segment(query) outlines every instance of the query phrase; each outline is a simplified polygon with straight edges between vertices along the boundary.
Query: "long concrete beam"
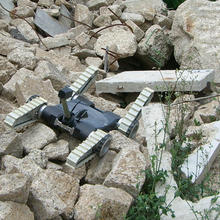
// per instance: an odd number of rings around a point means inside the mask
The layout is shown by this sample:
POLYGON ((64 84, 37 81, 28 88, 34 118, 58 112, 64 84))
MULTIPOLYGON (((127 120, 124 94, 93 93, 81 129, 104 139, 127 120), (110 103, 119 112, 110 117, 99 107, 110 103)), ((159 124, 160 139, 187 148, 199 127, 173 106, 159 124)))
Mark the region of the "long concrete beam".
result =
POLYGON ((141 92, 145 87, 149 87, 155 91, 201 91, 206 87, 208 82, 212 82, 214 79, 214 70, 209 69, 207 70, 181 70, 175 71, 177 70, 145 71, 126 71, 111 77, 96 82, 96 91, 100 93, 112 93, 114 94, 120 92, 141 92))

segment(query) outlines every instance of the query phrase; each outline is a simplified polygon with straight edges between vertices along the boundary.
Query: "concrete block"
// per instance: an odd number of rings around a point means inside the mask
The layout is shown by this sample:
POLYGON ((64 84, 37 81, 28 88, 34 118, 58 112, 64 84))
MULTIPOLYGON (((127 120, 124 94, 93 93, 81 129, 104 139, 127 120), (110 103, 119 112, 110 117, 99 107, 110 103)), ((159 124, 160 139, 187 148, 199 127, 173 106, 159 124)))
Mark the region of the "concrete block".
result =
POLYGON ((195 149, 188 157, 184 162, 181 168, 181 170, 185 175, 187 177, 192 176, 192 183, 200 183, 203 179, 206 173, 207 173, 218 154, 219 154, 220 150, 220 121, 217 121, 212 123, 201 125, 203 126, 191 128, 193 131, 191 132, 195 134, 199 132, 201 133, 201 140, 199 140, 200 146, 195 149))
POLYGON ((96 82, 96 88, 97 92, 112 93, 114 94, 120 92, 138 92, 142 91, 146 86, 156 91, 173 91, 174 87, 176 91, 200 91, 206 87, 208 82, 213 81, 214 77, 214 70, 208 69, 206 70, 180 70, 178 71, 174 70, 170 70, 152 71, 154 70, 146 71, 126 71, 109 78, 96 82))

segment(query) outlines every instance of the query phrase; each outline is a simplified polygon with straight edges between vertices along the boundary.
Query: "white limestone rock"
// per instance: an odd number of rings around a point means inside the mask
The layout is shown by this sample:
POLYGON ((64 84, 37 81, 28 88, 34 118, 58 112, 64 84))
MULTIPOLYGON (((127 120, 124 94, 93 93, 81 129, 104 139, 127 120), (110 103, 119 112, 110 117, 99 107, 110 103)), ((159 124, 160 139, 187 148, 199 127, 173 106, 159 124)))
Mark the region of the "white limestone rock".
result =
MULTIPOLYGON (((94 17, 92 12, 90 12, 89 8, 85 5, 81 4, 77 4, 75 8, 75 10, 74 19, 80 22, 82 22, 90 26, 92 26, 93 21, 94 17)), ((75 26, 79 26, 80 24, 77 22, 75 22, 75 26)))
POLYGON ((79 199, 74 208, 74 219, 77 220, 92 219, 96 219, 98 215, 100 219, 110 220, 113 219, 123 219, 126 215, 133 200, 132 196, 120 189, 109 187, 109 188, 102 185, 90 185, 86 184, 80 187, 80 192, 79 199))
POLYGON ((98 16, 98 17, 94 19, 93 23, 96 27, 100 27, 107 26, 111 25, 112 20, 110 16, 106 15, 102 15, 98 16))
POLYGON ((131 20, 127 20, 125 23, 129 26, 130 26, 132 30, 134 35, 136 36, 137 42, 138 42, 143 38, 145 34, 144 31, 143 31, 131 20))
POLYGON ((60 139, 60 140, 54 143, 51 143, 44 147, 43 151, 50 161, 51 160, 56 160, 65 161, 67 157, 69 154, 69 144, 66 140, 60 139))
POLYGON ((42 220, 51 219, 57 217, 62 214, 65 218, 70 219, 73 215, 73 209, 78 195, 79 187, 79 181, 76 179, 60 171, 56 171, 47 169, 34 178, 30 188, 30 192, 28 202, 29 205, 34 212, 36 220, 42 220))
POLYGON ((11 201, 25 204, 27 201, 29 193, 30 183, 26 177, 22 174, 18 173, 13 173, 15 174, 6 174, 0 175, 0 186, 1 184, 0 191, 0 201, 11 201))
POLYGON ((32 17, 34 16, 34 12, 33 8, 27 5, 21 5, 17 7, 16 7, 11 11, 15 13, 10 15, 12 16, 11 17, 14 19, 18 18, 19 17, 27 18, 28 17, 32 17))
POLYGON ((0 141, 1 139, 0 146, 0 156, 7 155, 11 155, 20 158, 23 156, 23 150, 24 148, 22 143, 21 140, 20 136, 16 132, 12 130, 13 131, 7 131, 3 133, 0 134, 0 141))
POLYGON ((34 216, 30 209, 27 205, 13 202, 10 201, 6 202, 1 202, 0 200, 0 219, 3 220, 13 220, 17 219, 28 220, 34 220, 34 216))
POLYGON ((103 63, 102 60, 98 57, 87 57, 85 60, 85 61, 88 66, 92 65, 97 67, 100 68, 101 67, 103 63))
POLYGON ((37 123, 25 131, 21 136, 22 143, 26 152, 28 153, 32 151, 30 150, 37 149, 41 149, 45 146, 52 142, 53 142, 57 139, 56 134, 52 129, 45 125, 41 123, 37 123))
POLYGON ((136 197, 140 191, 144 183, 145 179, 145 173, 142 171, 146 169, 147 165, 144 155, 135 147, 130 146, 122 149, 115 158, 113 162, 113 166, 111 171, 107 176, 103 184, 106 186, 111 187, 119 188, 124 190, 128 193, 132 195, 134 197, 136 197))
POLYGON ((220 121, 216 121, 208 124, 204 124, 198 127, 199 126, 193 127, 188 127, 189 131, 190 132, 186 133, 186 136, 190 137, 191 142, 196 148, 188 157, 184 162, 181 167, 181 171, 183 172, 186 177, 188 177, 192 176, 192 180, 191 178, 192 183, 201 183, 201 182, 204 178, 206 174, 209 170, 213 162, 219 153, 220 149, 220 121))
POLYGON ((142 15, 134 13, 123 12, 121 16, 121 19, 124 21, 130 20, 132 21, 137 25, 142 25, 145 21, 145 19, 142 15))
POLYGON ((104 56, 105 52, 105 51, 100 48, 106 48, 107 45, 110 48, 114 43, 117 47, 117 52, 120 53, 120 58, 125 58, 134 55, 137 49, 137 44, 135 35, 130 32, 132 31, 128 31, 122 30, 120 28, 120 30, 113 32, 108 32, 106 33, 101 35, 97 40, 97 41, 95 45, 95 49, 96 53, 100 56, 104 56))
POLYGON ((45 169, 47 166, 48 161, 48 157, 47 157, 46 153, 41 150, 37 149, 34 149, 30 151, 30 153, 24 158, 27 158, 34 161, 35 163, 43 169, 45 169))
POLYGON ((108 5, 113 3, 115 1, 113 0, 89 0, 87 3, 88 8, 91 10, 97 10, 101 7, 104 6, 108 6, 108 5))
POLYGON ((180 69, 199 69, 210 68, 215 69, 215 78, 214 82, 219 83, 220 81, 219 73, 220 67, 219 58, 220 58, 219 54, 220 48, 219 40, 220 32, 218 28, 220 20, 220 15, 219 11, 220 3, 219 1, 196 0, 194 1, 186 1, 181 4, 176 11, 172 27, 171 38, 172 36, 172 42, 174 46, 174 53, 176 61, 180 64, 180 69))
POLYGON ((37 7, 37 3, 34 2, 29 0, 17 0, 17 6, 24 6, 25 5, 31 7, 34 11, 37 7))

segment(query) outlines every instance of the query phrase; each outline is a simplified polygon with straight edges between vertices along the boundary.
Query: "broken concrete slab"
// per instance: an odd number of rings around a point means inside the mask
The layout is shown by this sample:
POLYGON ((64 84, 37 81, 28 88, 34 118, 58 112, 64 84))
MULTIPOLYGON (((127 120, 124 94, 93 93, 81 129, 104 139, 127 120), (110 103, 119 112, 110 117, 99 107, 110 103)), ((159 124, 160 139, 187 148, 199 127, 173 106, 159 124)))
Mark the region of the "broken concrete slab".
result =
POLYGON ((44 11, 42 9, 38 8, 35 14, 34 24, 45 33, 50 36, 54 36, 58 34, 64 33, 68 31, 68 28, 55 19, 50 16, 44 11))
POLYGON ((65 7, 66 6, 62 4, 60 7, 60 11, 58 12, 60 12, 59 19, 58 17, 59 22, 66 26, 68 28, 72 28, 74 25, 72 19, 71 21, 72 16, 68 9, 65 7), (67 18, 68 16, 69 18, 69 19, 67 18))
POLYGON ((220 121, 216 121, 208 124, 204 124, 198 127, 191 128, 192 138, 196 135, 196 138, 198 138, 196 134, 200 134, 199 138, 200 138, 199 142, 201 143, 188 157, 184 162, 181 168, 181 170, 184 174, 187 178, 188 177, 192 176, 192 180, 191 178, 192 183, 200 183, 204 179, 205 175, 209 170, 213 162, 219 153, 220 151, 220 121))
POLYGON ((141 92, 145 87, 149 87, 155 91, 173 91, 174 87, 176 91, 201 91, 206 87, 208 82, 212 82, 214 78, 214 70, 208 69, 206 70, 182 70, 176 71, 176 70, 146 71, 126 71, 109 78, 104 79, 96 82, 96 91, 100 93, 102 92, 107 93, 130 92, 141 92))

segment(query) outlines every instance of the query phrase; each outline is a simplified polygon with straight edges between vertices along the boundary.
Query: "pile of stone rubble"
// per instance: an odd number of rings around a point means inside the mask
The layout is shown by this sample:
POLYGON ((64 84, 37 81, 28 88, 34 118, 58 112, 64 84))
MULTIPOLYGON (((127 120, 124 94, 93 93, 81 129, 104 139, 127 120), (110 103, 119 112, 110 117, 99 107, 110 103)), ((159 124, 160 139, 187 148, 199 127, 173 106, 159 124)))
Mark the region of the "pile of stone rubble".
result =
MULTIPOLYGON (((97 91, 105 93, 105 87, 109 89, 108 93, 129 92, 139 92, 143 86, 142 79, 136 84, 137 76, 133 77, 131 86, 125 77, 117 84, 120 77, 116 73, 120 66, 120 59, 133 57, 141 62, 143 69, 164 68, 173 53, 181 69, 213 69, 196 73, 206 74, 195 81, 194 91, 202 91, 208 82, 220 83, 219 41, 220 1, 196 0, 186 0, 176 11, 167 9, 162 0, 13 0, 0 0, 0 160, 1 164, 0 177, 0 219, 42 220, 47 219, 59 220, 64 219, 88 220, 93 219, 123 219, 139 193, 145 181, 143 170, 150 169, 150 157, 156 154, 155 145, 165 142, 169 146, 179 111, 183 106, 179 104, 172 106, 169 122, 170 126, 169 135, 160 132, 155 143, 155 122, 158 130, 164 130, 166 107, 163 103, 151 103, 144 109, 136 140, 131 140, 117 131, 110 132, 113 138, 109 152, 102 159, 96 158, 79 168, 73 169, 65 165, 67 155, 81 142, 66 134, 57 133, 43 124, 37 123, 17 133, 4 125, 4 120, 7 114, 24 103, 32 94, 38 94, 52 104, 59 103, 57 95, 59 89, 71 84, 87 66, 92 65, 99 67, 98 80, 104 79, 97 84, 97 91), (109 74, 102 71, 106 46, 115 56, 109 56, 109 74), (116 77, 116 87, 113 81, 105 81, 106 76, 116 77)), ((220 117, 218 100, 207 99, 201 103, 194 101, 183 105, 187 106, 184 118, 187 137, 191 137, 196 131, 202 131, 203 136, 199 147, 195 147, 182 167, 182 172, 187 176, 193 175, 192 183, 200 183, 209 169, 216 184, 216 190, 219 190, 219 182, 220 117), (200 126, 194 126, 194 121, 199 122, 200 126)), ((196 219, 189 205, 193 206, 195 211, 202 211, 210 208, 212 197, 203 198, 197 203, 187 202, 178 197, 171 203, 171 208, 175 211, 176 219, 196 219)), ((111 111, 123 117, 128 110, 120 108, 121 96, 103 95, 97 94, 93 86, 86 95, 100 109, 111 111)), ((157 196, 167 193, 167 204, 174 199, 176 183, 171 173, 171 156, 167 147, 160 165, 170 173, 165 183, 156 187, 157 196), (171 186, 166 193, 167 186, 171 186)), ((148 86, 155 85, 153 89, 160 91, 167 91, 158 89, 162 82, 156 84, 158 72, 151 71, 149 76, 156 75, 150 80, 143 81, 148 86)), ((173 101, 193 100, 195 96, 187 95, 173 101)), ((128 102, 133 101, 133 96, 127 95, 128 102)), ((160 219, 169 219, 172 217, 162 215, 160 219)), ((193 146, 198 145, 189 138, 193 146)), ((171 78, 164 79, 170 84, 171 78)), ((217 213, 212 212, 210 219, 217 213)), ((220 203, 219 198, 216 203, 220 203)))

